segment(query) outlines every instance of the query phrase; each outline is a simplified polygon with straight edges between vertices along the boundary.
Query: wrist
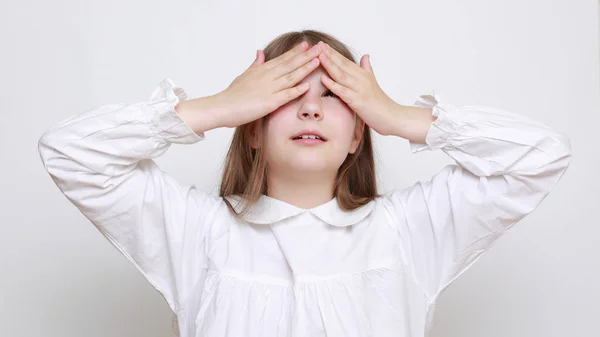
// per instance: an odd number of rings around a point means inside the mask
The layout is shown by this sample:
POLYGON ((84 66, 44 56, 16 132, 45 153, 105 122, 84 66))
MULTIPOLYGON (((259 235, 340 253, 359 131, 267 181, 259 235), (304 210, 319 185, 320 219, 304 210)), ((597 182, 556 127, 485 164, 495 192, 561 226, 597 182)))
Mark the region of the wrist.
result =
POLYGON ((432 122, 436 119, 432 114, 432 109, 428 108, 412 106, 406 106, 397 104, 394 109, 394 117, 392 134, 396 136, 404 138, 417 143, 424 143, 427 133, 431 126, 432 122))
POLYGON ((219 105, 216 95, 210 96, 196 98, 179 102, 175 109, 176 112, 184 122, 188 124, 194 132, 199 133, 205 132, 217 128, 226 126, 226 121, 223 120, 224 113, 221 111, 222 109, 219 105))
POLYGON ((391 118, 388 124, 389 126, 389 131, 388 135, 399 136, 397 137, 402 137, 403 131, 406 127, 408 117, 407 116, 407 106, 404 106, 395 102, 394 101, 390 109, 391 113, 391 118))

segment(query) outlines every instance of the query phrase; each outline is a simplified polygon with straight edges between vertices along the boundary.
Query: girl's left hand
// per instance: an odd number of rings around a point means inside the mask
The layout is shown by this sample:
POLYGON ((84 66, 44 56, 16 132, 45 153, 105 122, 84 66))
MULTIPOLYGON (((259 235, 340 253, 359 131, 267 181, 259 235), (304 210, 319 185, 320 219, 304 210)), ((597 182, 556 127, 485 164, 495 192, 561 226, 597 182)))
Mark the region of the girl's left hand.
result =
POLYGON ((321 41, 319 44, 322 48, 322 52, 319 57, 321 63, 327 72, 331 77, 324 75, 320 78, 323 84, 339 97, 369 126, 378 133, 382 135, 390 135, 392 131, 395 112, 398 110, 399 104, 392 100, 380 87, 377 82, 370 63, 369 54, 363 55, 360 61, 360 66, 349 60, 325 43, 321 41))

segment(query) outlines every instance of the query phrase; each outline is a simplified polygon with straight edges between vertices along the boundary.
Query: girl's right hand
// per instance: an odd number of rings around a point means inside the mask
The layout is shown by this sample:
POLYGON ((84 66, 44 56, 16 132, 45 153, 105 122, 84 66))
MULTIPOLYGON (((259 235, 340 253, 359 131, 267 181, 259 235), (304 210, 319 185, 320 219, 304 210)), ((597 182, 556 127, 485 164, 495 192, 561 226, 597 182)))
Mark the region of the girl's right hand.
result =
POLYGON ((236 127, 253 121, 263 117, 288 102, 298 97, 309 89, 308 82, 297 86, 295 85, 319 66, 319 61, 318 57, 321 51, 318 44, 306 51, 308 45, 305 41, 291 50, 265 63, 263 51, 258 50, 256 58, 252 65, 232 82, 228 88, 213 96, 221 116, 213 116, 218 118, 220 126, 229 127, 236 127))

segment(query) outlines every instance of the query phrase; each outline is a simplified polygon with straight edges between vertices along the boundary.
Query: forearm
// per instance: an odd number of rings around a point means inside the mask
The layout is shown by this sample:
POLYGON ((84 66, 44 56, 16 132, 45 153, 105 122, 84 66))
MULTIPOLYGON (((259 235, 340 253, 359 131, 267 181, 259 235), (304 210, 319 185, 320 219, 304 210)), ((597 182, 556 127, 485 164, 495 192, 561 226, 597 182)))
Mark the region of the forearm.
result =
POLYGON ((198 134, 214 129, 222 127, 228 127, 230 123, 227 119, 229 115, 226 106, 226 99, 218 94, 181 101, 175 108, 176 112, 185 123, 189 125, 192 130, 198 134))
POLYGON ((428 108, 409 106, 405 106, 398 104, 394 108, 392 126, 392 135, 404 138, 415 143, 425 143, 425 139, 433 121, 434 121, 438 118, 432 115, 432 108, 428 108))
POLYGON ((58 183, 70 188, 74 184, 107 185, 107 177, 126 177, 137 165, 139 161, 158 157, 167 150, 171 143, 190 144, 203 139, 195 133, 172 111, 179 100, 174 91, 175 85, 170 79, 164 79, 154 91, 149 99, 127 104, 107 104, 65 119, 44 133, 39 141, 39 151, 43 162, 48 172, 56 178, 58 183))
POLYGON ((415 106, 397 112, 398 119, 394 126, 397 130, 394 134, 411 139, 411 149, 413 153, 425 150, 434 150, 441 149, 463 168, 478 176, 507 175, 520 176, 524 179, 530 179, 535 175, 535 179, 557 179, 568 165, 570 158, 570 143, 568 138, 543 124, 517 113, 497 108, 482 106, 462 106, 439 102, 433 96, 421 96, 415 106))

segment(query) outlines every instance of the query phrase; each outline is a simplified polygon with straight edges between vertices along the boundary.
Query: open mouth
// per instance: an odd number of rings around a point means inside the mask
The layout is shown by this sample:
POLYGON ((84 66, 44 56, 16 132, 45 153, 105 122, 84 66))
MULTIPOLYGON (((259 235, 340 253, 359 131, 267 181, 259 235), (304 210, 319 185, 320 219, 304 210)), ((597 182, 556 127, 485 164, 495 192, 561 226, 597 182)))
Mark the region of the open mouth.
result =
POLYGON ((299 136, 292 138, 293 140, 308 139, 314 139, 321 140, 325 141, 319 136, 315 135, 303 135, 299 136))
POLYGON ((321 144, 327 141, 327 139, 322 135, 319 132, 311 130, 305 130, 301 132, 290 138, 294 141, 294 142, 305 145, 314 145, 321 144))

